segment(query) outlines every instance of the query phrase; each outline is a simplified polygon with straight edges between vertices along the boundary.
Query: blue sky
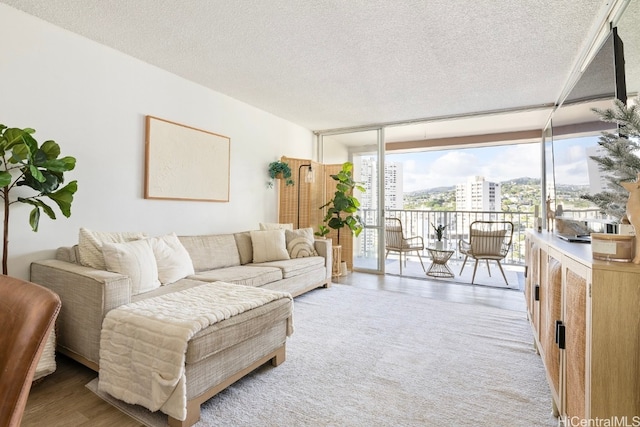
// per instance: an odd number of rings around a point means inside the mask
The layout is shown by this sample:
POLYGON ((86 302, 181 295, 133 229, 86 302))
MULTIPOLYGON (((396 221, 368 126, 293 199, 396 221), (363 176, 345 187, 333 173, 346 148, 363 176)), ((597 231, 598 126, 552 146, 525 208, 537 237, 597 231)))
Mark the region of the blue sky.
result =
MULTIPOLYGON (((399 154, 387 154, 387 162, 403 162, 404 192, 465 183, 468 177, 477 175, 484 176, 486 180, 497 182, 523 177, 540 178, 540 143, 532 143, 503 146, 461 149, 399 154)), ((588 184, 586 146, 596 145, 597 137, 561 140, 554 143, 554 151, 556 167, 556 182, 564 184, 588 184)))

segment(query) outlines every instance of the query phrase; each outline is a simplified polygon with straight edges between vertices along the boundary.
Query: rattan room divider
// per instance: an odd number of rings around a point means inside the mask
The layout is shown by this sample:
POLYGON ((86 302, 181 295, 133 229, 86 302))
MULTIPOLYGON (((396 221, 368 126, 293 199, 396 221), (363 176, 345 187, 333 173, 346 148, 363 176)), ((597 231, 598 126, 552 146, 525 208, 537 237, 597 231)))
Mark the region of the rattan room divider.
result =
MULTIPOLYGON (((336 181, 331 178, 331 174, 337 174, 342 168, 342 164, 325 165, 306 159, 291 158, 283 156, 280 161, 287 162, 292 172, 293 186, 286 186, 285 180, 278 180, 279 202, 279 210, 278 217, 280 223, 292 223, 295 228, 313 227, 315 233, 319 226, 324 224, 323 220, 326 210, 321 208, 329 199, 333 198, 336 188, 336 181), (315 180, 311 183, 305 182, 305 176, 309 164, 313 168, 315 180)), ((340 240, 342 261, 346 262, 349 270, 353 268, 353 237, 349 229, 340 230, 340 240)), ((338 245, 338 234, 336 230, 332 230, 326 237, 332 239, 333 246, 338 245)))

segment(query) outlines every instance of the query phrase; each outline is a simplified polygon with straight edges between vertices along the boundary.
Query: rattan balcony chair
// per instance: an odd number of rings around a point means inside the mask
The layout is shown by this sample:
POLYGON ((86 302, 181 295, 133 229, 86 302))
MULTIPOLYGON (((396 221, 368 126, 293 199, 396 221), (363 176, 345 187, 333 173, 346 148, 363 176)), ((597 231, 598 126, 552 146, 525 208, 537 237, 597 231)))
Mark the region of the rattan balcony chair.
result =
POLYGON ((410 252, 416 252, 422 266, 423 270, 426 274, 426 270, 420 254, 420 251, 424 250, 424 242, 422 236, 405 237, 404 235, 402 223, 399 218, 385 218, 385 236, 386 240, 385 247, 386 251, 385 260, 390 252, 399 252, 400 275, 402 275, 403 259, 403 254, 405 254, 404 258, 405 268, 406 266, 406 254, 410 252))
POLYGON ((491 276, 489 261, 496 261, 505 281, 506 285, 509 286, 506 276, 502 267, 501 262, 507 254, 512 244, 513 228, 513 223, 508 221, 475 221, 471 223, 469 231, 469 242, 460 239, 458 247, 460 253, 465 255, 464 261, 460 272, 460 276, 469 257, 475 259, 475 262, 471 284, 474 284, 479 259, 487 262, 488 275, 491 276))

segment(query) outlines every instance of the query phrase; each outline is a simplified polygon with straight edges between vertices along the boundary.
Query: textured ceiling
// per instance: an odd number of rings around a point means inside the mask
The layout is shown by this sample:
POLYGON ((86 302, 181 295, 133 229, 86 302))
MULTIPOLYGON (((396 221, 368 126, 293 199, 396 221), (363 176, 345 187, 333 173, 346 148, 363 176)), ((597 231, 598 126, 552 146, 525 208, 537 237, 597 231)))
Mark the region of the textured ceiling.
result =
POLYGON ((329 129, 425 118, 465 115, 471 113, 534 108, 555 103, 597 27, 609 2, 604 0, 525 0, 511 1, 477 0, 457 1, 443 0, 195 0, 0 0, 4 3, 166 70, 313 130, 329 129))

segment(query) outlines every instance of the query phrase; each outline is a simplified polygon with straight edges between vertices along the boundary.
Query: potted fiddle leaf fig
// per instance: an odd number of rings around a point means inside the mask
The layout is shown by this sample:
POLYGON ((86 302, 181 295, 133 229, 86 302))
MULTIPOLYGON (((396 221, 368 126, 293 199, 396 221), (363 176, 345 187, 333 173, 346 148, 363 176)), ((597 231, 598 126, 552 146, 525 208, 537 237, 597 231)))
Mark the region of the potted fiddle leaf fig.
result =
POLYGON ((354 180, 352 172, 354 165, 350 162, 345 162, 342 166, 342 170, 334 175, 330 175, 336 182, 336 190, 333 198, 319 209, 327 208, 326 214, 323 220, 331 228, 337 230, 338 234, 337 239, 337 244, 340 245, 340 230, 346 227, 357 237, 362 231, 364 227, 361 217, 357 215, 357 211, 360 206, 360 202, 353 194, 354 189, 364 192, 365 188, 354 180))
POLYGON ((292 172, 287 162, 280 161, 274 161, 269 164, 268 171, 270 179, 268 183, 269 188, 272 188, 274 183, 274 179, 286 179, 286 185, 290 186, 294 185, 294 181, 291 178, 292 172))
POLYGON ((3 274, 7 275, 9 215, 10 206, 16 203, 23 203, 33 206, 29 216, 29 223, 33 231, 37 233, 41 212, 44 212, 49 218, 56 220, 56 213, 45 201, 53 201, 65 217, 70 217, 73 196, 77 190, 77 181, 72 181, 63 187, 64 173, 75 168, 76 158, 68 156, 59 158, 60 154, 60 147, 55 141, 49 140, 39 145, 33 135, 36 130, 29 128, 21 129, 8 127, 0 123, 0 196, 4 203, 4 222, 2 268, 3 274), (17 197, 10 197, 18 187, 22 187, 17 197), (34 191, 30 196, 22 189, 26 187, 34 191))

